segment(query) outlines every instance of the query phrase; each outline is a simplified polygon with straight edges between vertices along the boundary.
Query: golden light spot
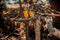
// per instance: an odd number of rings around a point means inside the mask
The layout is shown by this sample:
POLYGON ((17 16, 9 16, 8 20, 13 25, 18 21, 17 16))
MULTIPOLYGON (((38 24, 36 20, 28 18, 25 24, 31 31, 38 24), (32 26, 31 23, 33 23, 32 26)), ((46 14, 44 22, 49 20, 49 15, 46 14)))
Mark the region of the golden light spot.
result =
POLYGON ((7 14, 7 12, 5 11, 3 11, 3 14, 7 14))

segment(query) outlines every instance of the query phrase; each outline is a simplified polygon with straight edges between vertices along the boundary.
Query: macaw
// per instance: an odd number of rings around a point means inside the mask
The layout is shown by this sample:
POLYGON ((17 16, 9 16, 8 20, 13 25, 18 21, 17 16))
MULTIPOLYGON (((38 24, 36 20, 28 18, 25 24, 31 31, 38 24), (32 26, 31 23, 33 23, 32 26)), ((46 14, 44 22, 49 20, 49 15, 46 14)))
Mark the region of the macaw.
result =
POLYGON ((28 10, 24 10, 23 12, 24 16, 24 18, 28 18, 29 17, 28 10))
POLYGON ((29 12, 30 17, 35 17, 36 16, 36 12, 31 10, 30 9, 30 14, 29 12))

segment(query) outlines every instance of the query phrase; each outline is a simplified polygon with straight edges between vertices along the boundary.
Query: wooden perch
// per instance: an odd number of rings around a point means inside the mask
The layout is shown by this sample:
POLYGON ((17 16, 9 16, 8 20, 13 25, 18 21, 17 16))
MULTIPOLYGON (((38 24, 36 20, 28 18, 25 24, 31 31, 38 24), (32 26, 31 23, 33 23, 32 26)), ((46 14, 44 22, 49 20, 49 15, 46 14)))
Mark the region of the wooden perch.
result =
POLYGON ((41 14, 39 15, 48 16, 59 16, 60 18, 60 14, 41 14))
POLYGON ((54 28, 55 33, 54 31, 53 33, 48 35, 48 36, 52 37, 50 36, 56 37, 60 39, 60 31, 58 29, 54 28))
POLYGON ((55 36, 60 39, 60 31, 58 29, 54 28, 55 32, 51 35, 55 36))

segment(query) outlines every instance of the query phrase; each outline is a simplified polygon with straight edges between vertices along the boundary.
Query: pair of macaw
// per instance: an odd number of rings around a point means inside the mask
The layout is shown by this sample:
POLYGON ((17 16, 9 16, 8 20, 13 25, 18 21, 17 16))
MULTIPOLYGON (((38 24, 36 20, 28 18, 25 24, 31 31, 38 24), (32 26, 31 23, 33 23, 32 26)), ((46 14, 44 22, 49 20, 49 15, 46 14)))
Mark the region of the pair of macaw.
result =
POLYGON ((23 10, 24 18, 35 17, 36 16, 36 12, 31 10, 25 10, 24 12, 23 10))

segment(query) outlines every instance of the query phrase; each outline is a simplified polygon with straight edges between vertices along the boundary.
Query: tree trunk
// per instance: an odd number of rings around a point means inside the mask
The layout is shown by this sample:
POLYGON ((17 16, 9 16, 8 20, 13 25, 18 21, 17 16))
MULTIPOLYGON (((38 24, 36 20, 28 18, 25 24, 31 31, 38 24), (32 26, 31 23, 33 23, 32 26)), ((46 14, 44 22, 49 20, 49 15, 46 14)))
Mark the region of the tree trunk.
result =
POLYGON ((40 22, 40 17, 38 17, 37 21, 36 19, 36 24, 34 28, 35 30, 35 40, 40 40, 40 31, 41 27, 40 22))

